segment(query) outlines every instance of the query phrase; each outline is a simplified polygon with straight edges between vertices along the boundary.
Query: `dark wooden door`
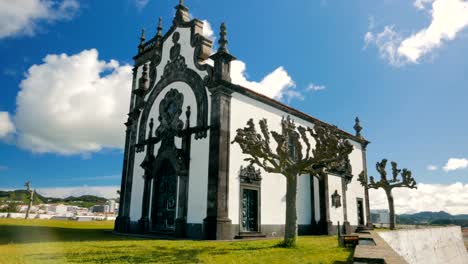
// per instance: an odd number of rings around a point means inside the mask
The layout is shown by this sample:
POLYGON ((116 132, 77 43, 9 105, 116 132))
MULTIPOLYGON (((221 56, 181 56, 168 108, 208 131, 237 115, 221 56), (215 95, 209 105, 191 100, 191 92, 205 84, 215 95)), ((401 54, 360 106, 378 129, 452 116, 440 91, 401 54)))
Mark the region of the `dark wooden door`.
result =
POLYGON ((358 219, 358 224, 360 225, 364 225, 364 216, 363 205, 363 201, 361 200, 357 200, 358 219))
POLYGON ((161 169, 158 174, 156 183, 154 185, 154 193, 152 218, 153 226, 153 230, 158 231, 174 231, 175 227, 176 208, 177 194, 177 177, 175 171, 171 165, 167 163, 161 169))
POLYGON ((242 232, 253 232, 258 231, 258 191, 249 189, 243 189, 242 202, 242 232))

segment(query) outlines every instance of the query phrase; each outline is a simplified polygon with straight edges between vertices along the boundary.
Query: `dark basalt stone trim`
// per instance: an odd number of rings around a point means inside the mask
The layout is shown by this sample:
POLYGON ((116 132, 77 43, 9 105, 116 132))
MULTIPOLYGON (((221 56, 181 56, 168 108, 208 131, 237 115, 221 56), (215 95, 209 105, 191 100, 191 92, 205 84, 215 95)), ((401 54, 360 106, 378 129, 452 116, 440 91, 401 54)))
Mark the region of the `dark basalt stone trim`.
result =
POLYGON ((371 143, 365 139, 361 137, 356 136, 327 123, 291 107, 288 106, 280 102, 270 98, 266 96, 255 92, 247 88, 224 81, 220 81, 223 85, 234 91, 258 101, 259 101, 273 107, 289 114, 310 122, 315 124, 316 123, 332 129, 337 129, 349 138, 359 143, 371 143))
POLYGON ((320 205, 320 218, 319 223, 318 223, 321 234, 329 234, 330 232, 330 227, 331 225, 329 209, 330 208, 329 203, 329 199, 330 199, 329 195, 328 184, 328 175, 322 175, 319 179, 319 191, 320 201, 319 199, 320 205))
POLYGON ((315 229, 317 225, 315 213, 315 180, 314 182, 315 176, 311 175, 310 175, 310 187, 311 205, 311 225, 313 229, 315 229))
MULTIPOLYGON (((213 76, 213 67, 208 64, 200 64, 200 61, 206 60, 210 55, 213 41, 203 36, 203 22, 197 19, 193 19, 192 21, 186 22, 181 21, 171 27, 161 39, 157 36, 150 40, 144 44, 144 51, 133 58, 137 66, 139 66, 151 59, 155 50, 158 51, 161 58, 162 54, 162 50, 163 44, 177 28, 191 28, 191 46, 195 48, 193 59, 196 68, 202 71, 206 71, 208 74, 205 78, 205 84, 210 84, 213 76), (159 45, 155 44, 159 42, 159 45)), ((156 67, 160 62, 160 58, 155 65, 156 67)))
MULTIPOLYGON (((129 116, 128 120, 126 124, 126 135, 124 153, 120 194, 120 201, 119 214, 115 222, 115 231, 120 232, 128 232, 130 225, 130 220, 129 216, 131 197, 133 177, 133 156, 131 154, 134 149, 132 148, 135 131, 133 130, 136 128, 135 123, 135 119, 136 119, 132 113, 134 111, 135 101, 135 96, 132 92, 130 99, 129 116), (132 164, 132 171, 130 171, 130 164, 132 164)), ((136 90, 137 74, 137 67, 133 67, 132 84, 132 90, 136 90)))
POLYGON ((343 226, 344 232, 345 234, 349 234, 350 230, 349 229, 350 223, 348 222, 347 211, 347 190, 345 180, 344 178, 341 178, 342 190, 342 197, 343 203, 342 201, 343 209, 343 221, 344 219, 343 226))
MULTIPOLYGON (((191 88, 195 95, 197 106, 197 127, 202 128, 208 128, 208 101, 207 94, 202 78, 194 71, 185 67, 184 71, 171 72, 169 75, 159 81, 156 86, 152 91, 144 107, 139 127, 139 143, 141 143, 145 140, 148 118, 154 102, 161 92, 169 85, 175 82, 186 82, 191 88)), ((203 138, 207 135, 206 130, 196 134, 195 139, 203 138)))
POLYGON ((231 101, 230 91, 221 86, 211 89, 211 103, 209 153, 208 182, 207 209, 207 216, 204 220, 204 228, 205 238, 215 240, 231 239, 232 232, 231 227, 231 221, 228 214, 229 206, 229 165, 230 143, 230 99, 231 101))
MULTIPOLYGON (((368 188, 365 187, 365 206, 366 224, 367 228, 373 229, 373 226, 370 211, 369 196, 369 192, 368 188)), ((362 146, 362 156, 364 172, 366 176, 368 175, 367 172, 367 158, 366 151, 368 143, 363 143, 362 146)))

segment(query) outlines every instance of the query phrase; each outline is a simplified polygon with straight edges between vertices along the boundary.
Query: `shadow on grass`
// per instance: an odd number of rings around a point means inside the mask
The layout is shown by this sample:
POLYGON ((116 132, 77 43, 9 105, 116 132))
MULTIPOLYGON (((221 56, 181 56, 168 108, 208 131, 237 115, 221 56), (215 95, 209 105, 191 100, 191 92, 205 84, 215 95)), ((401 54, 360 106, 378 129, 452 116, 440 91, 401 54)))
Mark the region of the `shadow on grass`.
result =
POLYGON ((350 264, 354 263, 353 256, 354 258, 354 248, 350 253, 346 261, 334 261, 333 264, 350 264))
POLYGON ((149 262, 182 264, 183 263, 200 263, 199 254, 211 250, 210 248, 200 249, 178 249, 162 247, 157 247, 153 250, 139 254, 130 255, 125 250, 107 251, 94 252, 91 254, 88 252, 77 252, 62 254, 50 254, 44 253, 27 255, 37 261, 41 261, 54 260, 59 261, 63 260, 67 262, 78 263, 149 263, 149 262))
POLYGON ((0 245, 4 244, 19 243, 49 242, 82 241, 116 241, 125 240, 125 238, 116 236, 111 233, 110 230, 102 229, 85 229, 63 228, 57 227, 35 226, 24 226, 0 225, 0 245))

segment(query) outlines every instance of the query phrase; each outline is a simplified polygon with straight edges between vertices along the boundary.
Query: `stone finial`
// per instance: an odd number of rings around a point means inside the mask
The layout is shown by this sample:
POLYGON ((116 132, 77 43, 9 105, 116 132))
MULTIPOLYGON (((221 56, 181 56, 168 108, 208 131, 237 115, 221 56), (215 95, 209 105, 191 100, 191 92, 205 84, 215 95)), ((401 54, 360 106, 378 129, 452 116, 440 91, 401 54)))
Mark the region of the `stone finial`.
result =
POLYGON ((140 41, 140 45, 139 43, 138 49, 140 53, 143 51, 145 40, 146 40, 145 35, 145 29, 143 28, 141 32, 140 41))
POLYGON ((361 133, 360 133, 362 129, 361 124, 360 126, 360 121, 358 117, 356 117, 355 122, 354 129, 356 132, 356 136, 358 137, 362 137, 361 133))
POLYGON ((183 0, 179 0, 179 5, 178 5, 174 8, 176 9, 176 13, 175 17, 173 21, 174 25, 176 25, 180 23, 188 22, 190 21, 189 10, 184 4, 184 2, 183 0))
POLYGON ((223 22, 220 27, 220 38, 218 42, 219 43, 219 47, 218 52, 224 52, 229 53, 228 49, 227 48, 228 41, 226 37, 227 37, 227 30, 225 23, 223 22))
POLYGON ((227 44, 228 42, 226 37, 227 35, 226 26, 224 22, 220 25, 220 32, 219 47, 217 52, 210 57, 214 62, 214 80, 222 80, 226 81, 231 82, 230 69, 231 61, 235 60, 236 58, 230 54, 227 48, 227 44))
POLYGON ((161 37, 163 36, 162 32, 163 28, 162 23, 162 17, 159 17, 158 25, 157 29, 157 33, 156 35, 157 37, 161 37))

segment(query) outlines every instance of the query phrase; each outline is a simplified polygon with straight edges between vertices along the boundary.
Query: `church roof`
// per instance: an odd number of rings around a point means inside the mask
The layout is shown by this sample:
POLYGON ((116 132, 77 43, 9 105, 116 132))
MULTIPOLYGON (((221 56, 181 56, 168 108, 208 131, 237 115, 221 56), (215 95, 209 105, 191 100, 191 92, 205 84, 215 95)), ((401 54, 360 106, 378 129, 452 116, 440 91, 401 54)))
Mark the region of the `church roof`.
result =
POLYGON ((228 82, 223 82, 223 84, 234 91, 252 98, 256 100, 269 105, 290 114, 310 122, 314 124, 320 124, 327 127, 331 127, 338 130, 343 133, 351 139, 363 144, 368 144, 371 142, 362 137, 360 137, 352 134, 333 125, 327 123, 308 114, 287 105, 269 97, 254 91, 246 87, 228 82))

